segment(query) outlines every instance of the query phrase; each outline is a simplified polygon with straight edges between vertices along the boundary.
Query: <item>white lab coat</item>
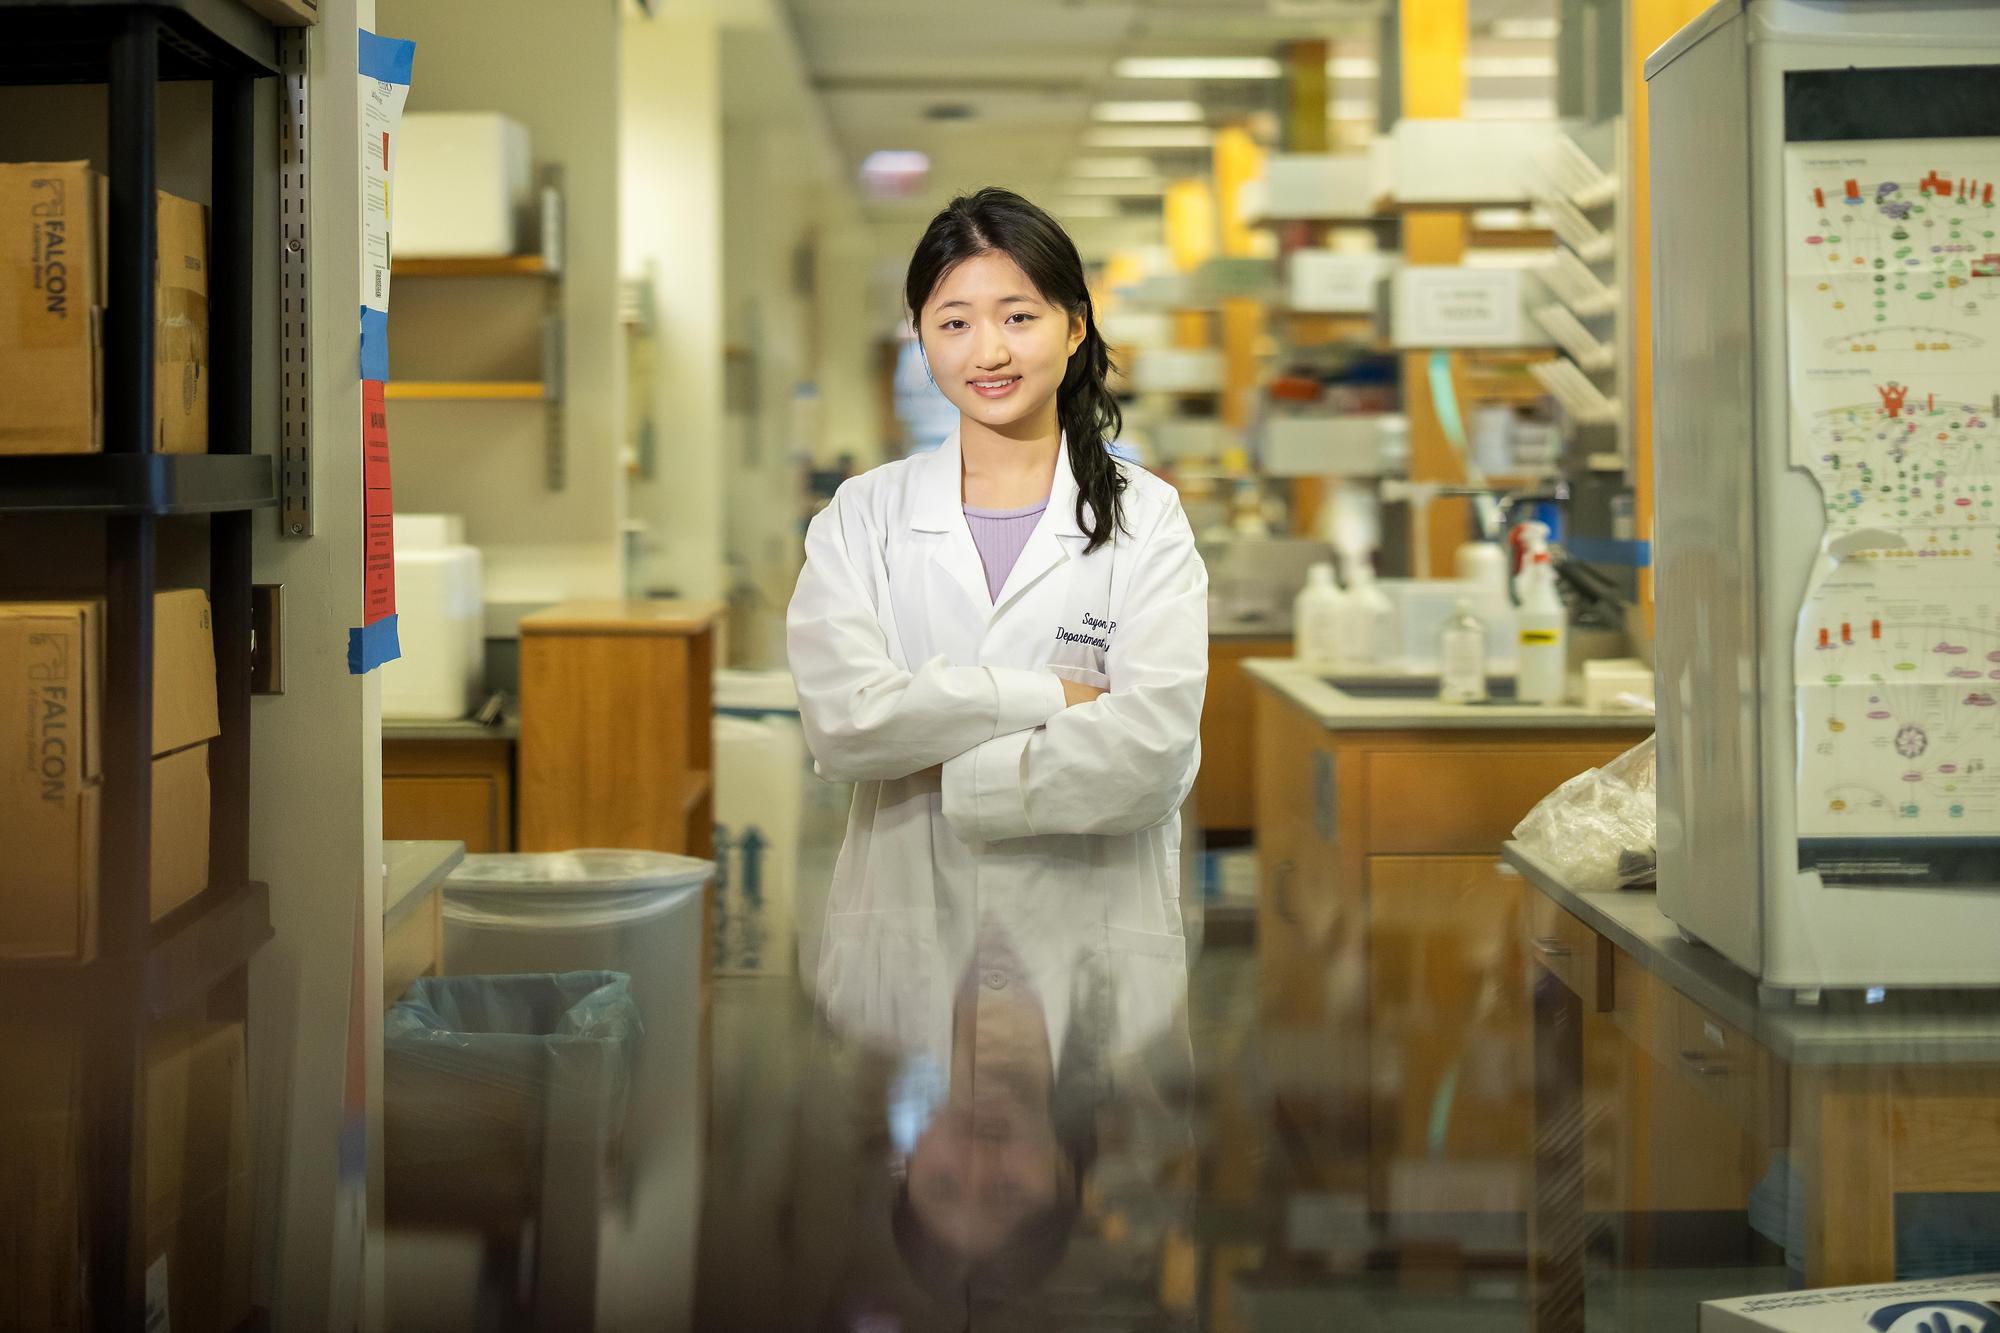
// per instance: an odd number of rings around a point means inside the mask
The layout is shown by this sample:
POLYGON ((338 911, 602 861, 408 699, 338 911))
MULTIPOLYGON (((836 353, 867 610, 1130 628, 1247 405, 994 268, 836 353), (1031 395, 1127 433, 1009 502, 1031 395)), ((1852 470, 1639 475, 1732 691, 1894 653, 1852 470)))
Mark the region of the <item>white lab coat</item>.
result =
POLYGON ((1207 577, 1175 491, 1161 480, 1125 462, 1124 529, 1090 555, 1075 516, 1077 485, 1062 452, 1048 505, 996 599, 990 598, 980 557, 963 514, 957 433, 941 447, 851 478, 809 526, 804 567, 788 613, 788 648, 808 744, 822 775, 856 784, 846 835, 831 886, 817 993, 838 1026, 909 1051, 948 1045, 952 994, 972 959, 981 914, 1003 917, 1036 972, 1072 969, 1079 953, 1103 952, 1110 975, 1146 979, 1114 989, 1121 1046, 1167 1027, 1186 980, 1179 896, 1180 808, 1195 779, 1207 668, 1207 577), (1087 705, 1067 709, 1057 673, 1110 691, 1087 705))

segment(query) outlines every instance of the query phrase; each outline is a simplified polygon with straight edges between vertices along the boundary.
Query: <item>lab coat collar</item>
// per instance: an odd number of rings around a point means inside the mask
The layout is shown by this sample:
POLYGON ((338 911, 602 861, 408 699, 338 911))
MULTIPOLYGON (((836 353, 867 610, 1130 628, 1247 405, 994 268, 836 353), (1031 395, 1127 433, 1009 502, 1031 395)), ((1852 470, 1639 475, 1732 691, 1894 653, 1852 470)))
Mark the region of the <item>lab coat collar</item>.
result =
POLYGON ((945 535, 936 559, 973 603, 995 615, 1051 570, 1069 559, 1069 540, 1086 537, 1076 520, 1078 485, 1070 467, 1065 438, 1060 441, 1048 505, 1019 555, 997 598, 989 596, 983 564, 964 515, 962 496, 962 457, 959 432, 955 430, 940 447, 914 463, 920 471, 911 525, 914 529, 945 535))
MULTIPOLYGON (((920 471, 910 525, 914 530, 943 533, 964 529, 969 533, 963 514, 962 485, 963 464, 959 430, 954 429, 938 448, 917 456, 912 463, 920 471)), ((1076 502, 1079 487, 1070 466, 1065 435, 1059 443, 1058 462, 1053 474, 1048 513, 1054 520, 1054 530, 1059 536, 1087 536, 1076 521, 1076 502)))

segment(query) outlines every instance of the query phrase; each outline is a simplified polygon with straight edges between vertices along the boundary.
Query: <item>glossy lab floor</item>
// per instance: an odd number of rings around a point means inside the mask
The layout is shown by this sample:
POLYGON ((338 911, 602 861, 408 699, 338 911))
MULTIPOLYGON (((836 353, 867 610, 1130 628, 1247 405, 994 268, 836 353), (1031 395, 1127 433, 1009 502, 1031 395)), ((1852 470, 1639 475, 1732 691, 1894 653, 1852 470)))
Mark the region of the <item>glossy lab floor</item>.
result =
MULTIPOLYGON (((711 1124, 705 1164, 694 1328, 704 1333, 943 1330, 1527 1330, 1530 1317, 1522 1213, 1403 1216, 1369 1210, 1367 1191, 1368 1090, 1365 1060, 1345 1058, 1337 1031, 1259 1025, 1255 948, 1236 929, 1199 948, 1166 1026, 1135 1043, 1108 1029, 1117 1007, 1071 1006, 1063 1057, 1091 1065, 1084 1075, 1049 1074, 1038 1005, 1007 1009, 1008 976, 960 993, 954 1034, 960 1090, 917 1061, 842 1039, 792 980, 719 978, 714 996, 711 1124)), ((1785 1288, 1783 1253, 1754 1235, 1741 1217, 1703 1219, 1709 1230, 1734 1228, 1733 1245, 1700 1244, 1701 1259, 1591 1267, 1588 1328, 1690 1330, 1698 1300, 1785 1288)), ((1122 1012, 1159 1016, 1159 1007, 1139 1004, 1122 1012)))

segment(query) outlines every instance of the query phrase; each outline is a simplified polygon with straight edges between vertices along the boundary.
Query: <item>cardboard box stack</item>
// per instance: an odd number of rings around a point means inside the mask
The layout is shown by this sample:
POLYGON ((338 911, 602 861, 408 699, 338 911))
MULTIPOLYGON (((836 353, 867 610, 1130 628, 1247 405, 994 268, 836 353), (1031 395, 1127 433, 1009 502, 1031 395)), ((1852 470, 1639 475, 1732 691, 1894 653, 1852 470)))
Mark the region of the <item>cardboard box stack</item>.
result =
MULTIPOLYGON (((195 1333, 235 1329, 250 1315, 250 1229, 244 1029, 240 1023, 185 1023, 155 1030, 148 1042, 144 1096, 145 1243, 149 1327, 195 1333)), ((61 1011, 45 1000, 35 1014, 12 1011, 0 1020, 0 1328, 69 1329, 82 1327, 82 1154, 85 1143, 83 1013, 61 1011)))
MULTIPOLYGON (((96 955, 104 655, 101 600, 0 602, 0 846, 9 849, 7 881, 0 889, 0 961, 87 961, 96 955)), ((210 811, 208 742, 219 734, 215 665, 208 598, 201 589, 174 589, 156 594, 151 832, 151 910, 155 920, 197 895, 207 884, 210 811)))
MULTIPOLYGON (((0 455, 95 453, 103 447, 104 312, 107 293, 105 182, 86 162, 0 164, 0 455)), ((158 202, 158 247, 155 266, 155 422, 151 447, 162 453, 202 453, 208 449, 208 255, 206 211, 201 205, 161 192, 158 202)))

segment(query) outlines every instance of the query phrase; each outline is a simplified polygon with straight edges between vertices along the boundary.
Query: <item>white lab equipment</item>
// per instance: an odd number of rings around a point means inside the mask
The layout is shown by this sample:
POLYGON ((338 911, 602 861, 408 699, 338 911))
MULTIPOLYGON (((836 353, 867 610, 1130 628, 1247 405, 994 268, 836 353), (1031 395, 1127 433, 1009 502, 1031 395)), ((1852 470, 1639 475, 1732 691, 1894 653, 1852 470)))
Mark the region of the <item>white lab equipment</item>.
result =
POLYGON ((1365 558, 1346 561, 1347 588, 1345 596, 1336 611, 1337 639, 1336 653, 1341 666, 1352 668, 1392 665, 1397 632, 1395 606, 1377 583, 1372 564, 1365 558))
POLYGON ((464 542, 463 521, 458 515, 398 514, 393 519, 399 658, 381 667, 381 712, 386 719, 455 720, 469 716, 481 703, 484 678, 484 614, 480 551, 464 542))
POLYGON ((1649 58, 1654 289, 1674 296, 1655 305, 1654 402, 1658 492, 1659 907, 1668 918, 1766 983, 1767 995, 1827 988, 2000 986, 2000 681, 2000 566, 1993 519, 1967 491, 1977 444, 1994 454, 1993 349, 2000 344, 2000 301, 1980 292, 1975 263, 1954 270, 1951 231, 1994 228, 1985 182, 2000 180, 1992 91, 2000 77, 2000 5, 1991 0, 1826 5, 1798 0, 1734 0, 1714 6, 1649 58))

